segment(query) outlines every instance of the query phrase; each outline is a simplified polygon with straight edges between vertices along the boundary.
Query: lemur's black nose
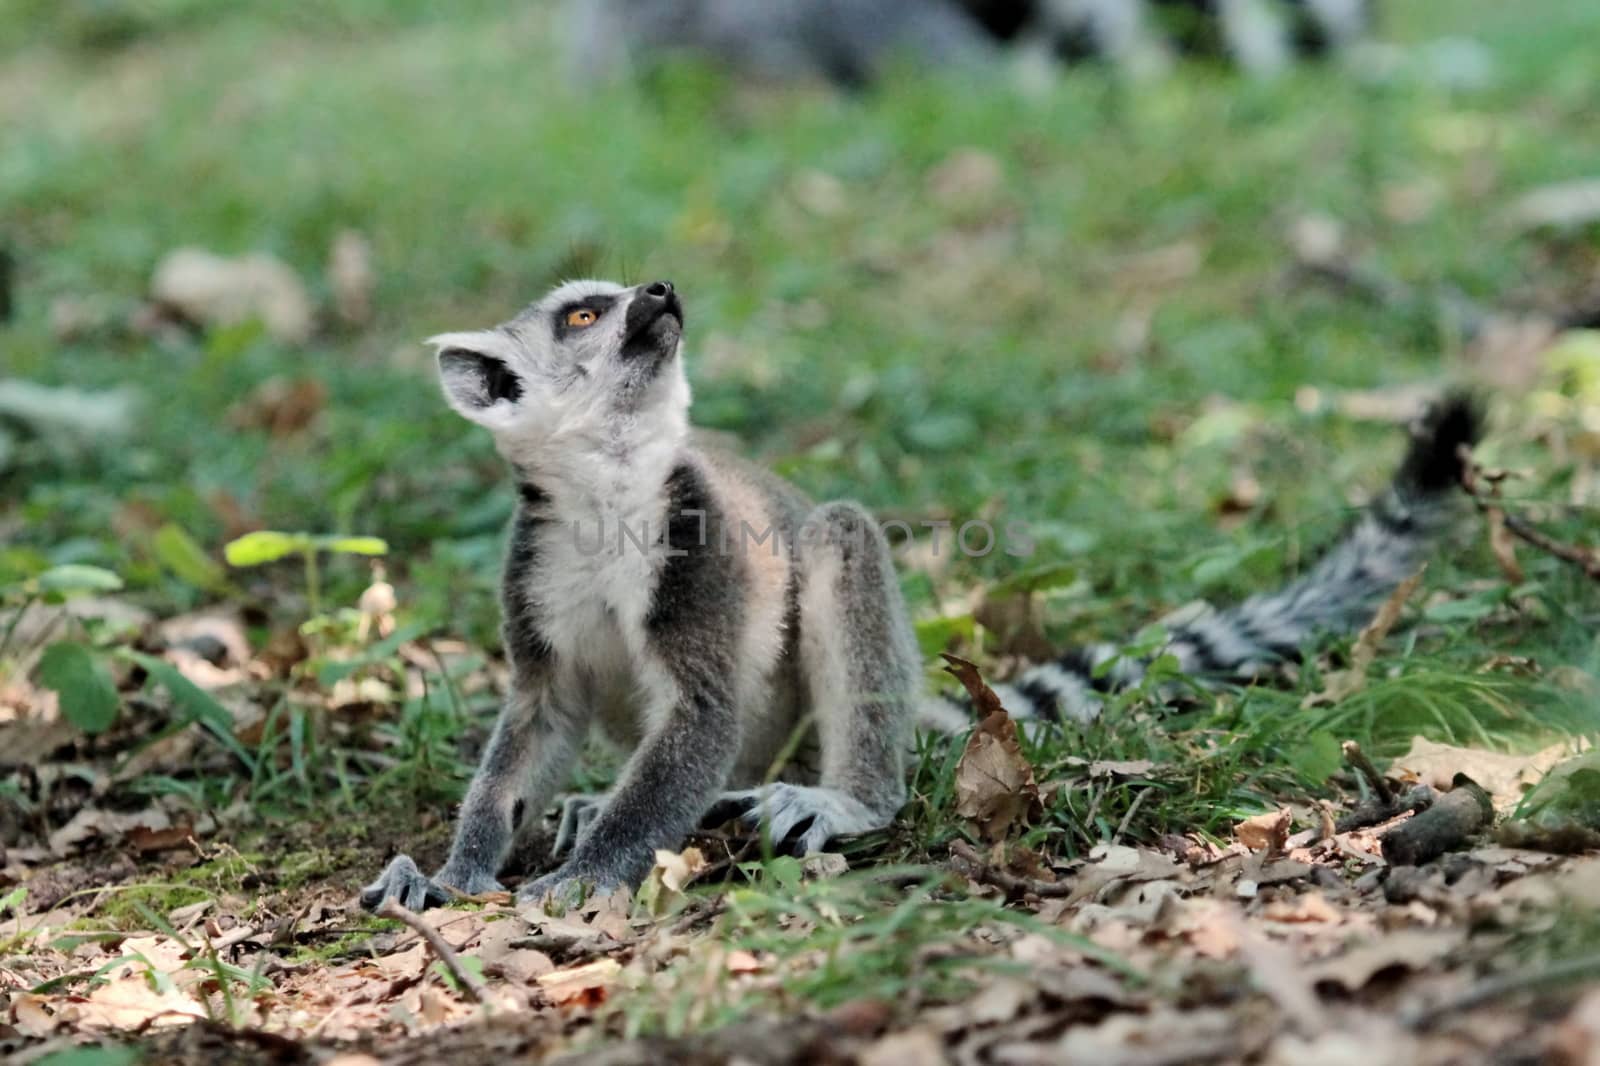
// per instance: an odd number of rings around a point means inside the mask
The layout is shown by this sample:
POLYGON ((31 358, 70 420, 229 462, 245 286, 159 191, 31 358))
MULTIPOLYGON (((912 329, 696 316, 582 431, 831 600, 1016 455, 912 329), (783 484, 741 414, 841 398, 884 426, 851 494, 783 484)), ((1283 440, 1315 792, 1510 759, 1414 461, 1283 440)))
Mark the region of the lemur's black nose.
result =
POLYGON ((664 314, 671 314, 677 318, 681 324, 683 317, 682 305, 671 281, 660 280, 643 287, 632 303, 637 312, 630 310, 630 321, 635 313, 652 318, 664 314))
POLYGON ((631 338, 652 326, 663 317, 670 316, 675 319, 680 330, 683 322, 683 310, 681 302, 671 282, 662 280, 638 288, 635 295, 629 302, 625 326, 626 335, 631 338))

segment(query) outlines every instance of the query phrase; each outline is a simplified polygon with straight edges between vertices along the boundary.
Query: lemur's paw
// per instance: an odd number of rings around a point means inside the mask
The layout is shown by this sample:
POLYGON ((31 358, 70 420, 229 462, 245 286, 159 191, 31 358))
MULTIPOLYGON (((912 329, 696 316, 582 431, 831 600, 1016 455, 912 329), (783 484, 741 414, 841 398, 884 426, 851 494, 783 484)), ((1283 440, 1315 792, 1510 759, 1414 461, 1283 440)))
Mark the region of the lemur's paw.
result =
POLYGON ((570 864, 565 864, 556 870, 520 887, 515 895, 518 904, 554 905, 562 909, 570 908, 595 895, 614 890, 622 883, 620 879, 601 874, 588 873, 570 864))
POLYGON ((609 797, 605 795, 575 794, 566 797, 563 801, 555 839, 552 848, 552 856, 559 857, 569 853, 603 809, 609 797))
POLYGON ((446 888, 447 893, 451 888, 467 896, 476 896, 493 892, 505 892, 505 888, 497 878, 486 870, 455 870, 448 862, 435 876, 433 880, 446 888))
POLYGON ((749 830, 756 831, 766 822, 774 844, 790 844, 799 855, 822 851, 829 840, 837 837, 881 828, 888 820, 877 817, 861 802, 836 789, 777 782, 759 788, 723 793, 704 820, 706 824, 719 824, 735 817, 749 830))
POLYGON ((431 905, 439 905, 449 901, 451 895, 444 887, 424 875, 409 856, 397 855, 376 880, 362 889, 359 898, 360 906, 369 911, 377 910, 386 900, 393 899, 406 908, 415 911, 421 911, 431 905))

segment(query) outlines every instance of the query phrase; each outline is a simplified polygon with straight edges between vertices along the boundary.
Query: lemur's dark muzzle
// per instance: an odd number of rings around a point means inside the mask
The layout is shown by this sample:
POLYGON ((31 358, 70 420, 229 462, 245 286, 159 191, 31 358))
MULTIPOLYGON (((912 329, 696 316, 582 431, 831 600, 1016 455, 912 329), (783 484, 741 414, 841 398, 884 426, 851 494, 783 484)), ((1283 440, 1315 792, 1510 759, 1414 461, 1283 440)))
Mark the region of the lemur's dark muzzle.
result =
POLYGON ((681 328, 683 317, 682 304, 671 282, 662 280, 639 288, 629 305, 626 320, 626 333, 630 339, 639 336, 665 315, 672 315, 681 328))

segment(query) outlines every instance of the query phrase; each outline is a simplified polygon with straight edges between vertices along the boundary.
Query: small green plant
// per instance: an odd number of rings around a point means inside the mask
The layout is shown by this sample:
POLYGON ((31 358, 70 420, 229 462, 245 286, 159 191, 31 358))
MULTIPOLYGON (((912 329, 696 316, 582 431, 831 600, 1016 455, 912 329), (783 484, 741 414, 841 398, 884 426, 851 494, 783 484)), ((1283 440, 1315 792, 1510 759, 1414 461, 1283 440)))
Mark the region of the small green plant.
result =
MULTIPOLYGON (((61 712, 71 724, 88 733, 102 732, 114 722, 120 704, 116 688, 100 654, 85 640, 59 640, 44 648, 36 670, 40 685, 58 695, 61 712)), ((75 596, 119 591, 123 586, 122 579, 112 571, 90 565, 68 564, 49 568, 0 592, 0 603, 8 616, 0 636, 0 661, 12 650, 12 644, 24 615, 37 604, 60 605, 75 596)))
POLYGON ((380 538, 371 536, 348 536, 265 530, 246 534, 228 543, 223 550, 229 565, 239 568, 259 566, 278 561, 292 555, 299 555, 303 561, 309 613, 314 617, 321 616, 321 594, 318 556, 320 552, 366 556, 382 556, 388 552, 388 544, 380 538))

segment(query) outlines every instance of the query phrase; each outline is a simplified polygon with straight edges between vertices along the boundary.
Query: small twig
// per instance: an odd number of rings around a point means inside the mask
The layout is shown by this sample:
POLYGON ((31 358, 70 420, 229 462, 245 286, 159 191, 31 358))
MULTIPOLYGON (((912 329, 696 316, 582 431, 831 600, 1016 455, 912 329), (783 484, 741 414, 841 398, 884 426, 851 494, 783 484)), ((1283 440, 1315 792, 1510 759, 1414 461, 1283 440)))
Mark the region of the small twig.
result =
POLYGON ((1048 882, 1017 876, 995 867, 985 861, 972 846, 963 841, 956 840, 950 844, 950 853, 959 861, 974 880, 1000 888, 1008 894, 1031 894, 1041 898, 1063 898, 1071 895, 1074 885, 1070 882, 1048 882))
POLYGON ((1362 750, 1358 742, 1350 739, 1342 743, 1342 751, 1346 762, 1363 776, 1384 806, 1392 806, 1395 798, 1394 793, 1388 782, 1362 750))
POLYGON ((703 909, 687 908, 667 929, 668 936, 685 933, 702 921, 710 922, 722 915, 727 909, 726 896, 720 896, 703 909))
POLYGON ((697 830, 692 838, 709 839, 721 845, 725 853, 723 857, 709 863, 696 879, 703 883, 708 883, 716 876, 734 868, 748 859, 757 851, 761 842, 760 837, 730 834, 714 830, 697 830))
POLYGON ((420 916, 392 899, 387 899, 374 913, 379 917, 399 920, 417 932, 428 944, 440 961, 475 1003, 486 1004, 490 1002, 489 990, 482 980, 465 969, 455 952, 435 929, 422 920, 420 916))
POLYGON ((1499 497, 1496 482, 1502 479, 1486 472, 1470 460, 1470 449, 1465 445, 1461 445, 1462 465, 1461 486, 1472 499, 1480 512, 1499 511, 1507 531, 1525 542, 1557 558, 1579 567, 1591 580, 1600 581, 1600 551, 1564 542, 1551 537, 1525 518, 1506 509, 1499 497), (1480 484, 1480 479, 1489 482, 1491 487, 1486 491, 1480 484))
POLYGON ((1086 815, 1082 822, 1086 826, 1093 826, 1095 817, 1101 800, 1110 787, 1112 782, 1109 777, 1101 786, 1091 788, 1090 801, 1086 815))
POLYGON ((259 931, 255 926, 247 925, 240 925, 219 935, 216 939, 209 941, 211 948, 216 951, 223 951, 247 940, 256 935, 259 931))
POLYGON ((1391 820, 1405 813, 1419 813, 1431 807, 1437 797, 1433 789, 1425 784, 1419 784, 1403 795, 1395 797, 1392 803, 1385 804, 1375 798, 1361 804, 1334 823, 1335 834, 1378 825, 1391 820))
POLYGON ((1138 792, 1110 839, 1108 843, 1115 844, 1125 832, 1142 803, 1151 790, 1147 788, 1138 792))

